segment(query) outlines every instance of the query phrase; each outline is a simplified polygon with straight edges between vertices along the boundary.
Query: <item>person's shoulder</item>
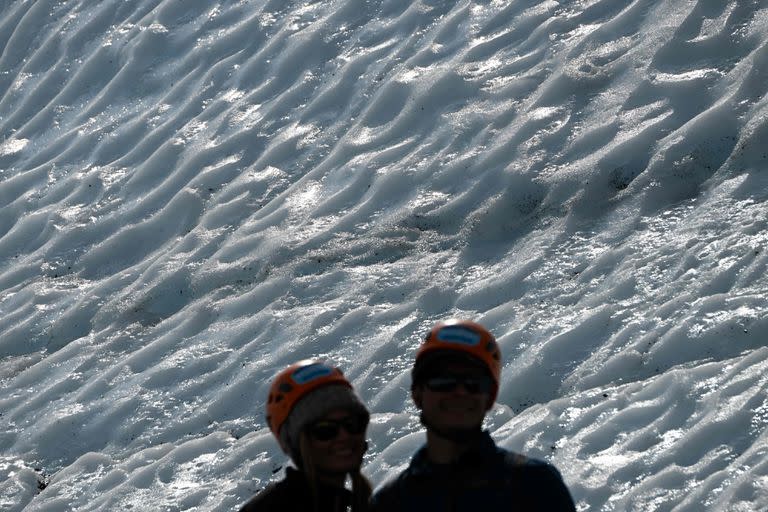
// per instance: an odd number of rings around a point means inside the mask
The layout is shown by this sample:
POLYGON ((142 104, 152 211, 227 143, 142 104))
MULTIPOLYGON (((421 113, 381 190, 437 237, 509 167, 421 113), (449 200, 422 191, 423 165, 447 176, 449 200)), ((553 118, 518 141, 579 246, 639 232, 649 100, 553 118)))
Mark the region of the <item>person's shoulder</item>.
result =
POLYGON ((265 512, 287 510, 286 506, 297 498, 294 486, 289 480, 283 480, 276 482, 272 482, 260 491, 244 505, 241 508, 239 512, 265 512))
POLYGON ((534 496, 539 500, 543 499, 547 502, 550 510, 563 510, 568 511, 575 510, 572 498, 559 470, 552 464, 541 459, 526 456, 518 453, 500 449, 503 456, 504 465, 510 478, 518 483, 519 488, 524 490, 524 494, 534 496))
POLYGON ((552 470, 557 471, 554 465, 542 459, 532 457, 516 452, 499 447, 497 447, 498 453, 502 456, 503 464, 509 468, 521 468, 539 470, 552 470))
POLYGON ((423 470, 426 463, 426 447, 422 447, 413 455, 409 463, 404 469, 394 476, 385 481, 373 494, 373 499, 378 500, 388 498, 396 494, 403 485, 416 474, 420 473, 423 470))
POLYGON ((562 477, 558 469, 552 464, 544 460, 524 455, 519 453, 506 450, 501 450, 503 454, 503 463, 506 468, 518 472, 522 472, 548 479, 554 478, 562 481, 562 477))
POLYGON ((370 505, 371 512, 397 511, 399 512, 403 510, 404 501, 408 502, 415 484, 418 488, 422 480, 419 476, 419 451, 414 456, 407 467, 395 475, 384 481, 375 491, 371 496, 370 505))
POLYGON ((392 510, 392 505, 398 502, 398 497, 400 492, 399 488, 406 477, 407 469, 401 472, 397 475, 384 482, 380 487, 378 487, 372 495, 370 500, 371 510, 392 510))

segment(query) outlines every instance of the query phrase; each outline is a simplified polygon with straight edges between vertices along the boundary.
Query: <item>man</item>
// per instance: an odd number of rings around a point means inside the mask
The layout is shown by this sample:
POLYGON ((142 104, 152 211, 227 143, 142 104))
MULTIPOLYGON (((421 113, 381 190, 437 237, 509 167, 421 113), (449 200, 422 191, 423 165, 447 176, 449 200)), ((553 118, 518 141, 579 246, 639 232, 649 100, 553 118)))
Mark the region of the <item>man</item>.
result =
POLYGON ((367 510, 371 489, 369 481, 359 472, 367 445, 365 434, 369 419, 369 413, 339 368, 320 360, 302 360, 279 372, 272 382, 266 404, 267 423, 282 449, 291 457, 295 467, 287 467, 285 479, 269 485, 242 507, 240 512, 275 512, 298 511, 321 512, 363 512, 367 510), (351 480, 351 490, 346 488, 347 479, 351 480))
POLYGON ((501 366, 501 355, 494 337, 482 325, 469 321, 449 321, 435 325, 418 350, 412 373, 411 397, 421 412, 421 421, 427 430, 427 443, 414 455, 408 469, 375 493, 371 505, 375 512, 470 511, 474 512, 513 511, 575 511, 574 503, 558 471, 546 462, 526 457, 497 447, 488 432, 482 430, 482 421, 494 403, 498 392, 501 366))

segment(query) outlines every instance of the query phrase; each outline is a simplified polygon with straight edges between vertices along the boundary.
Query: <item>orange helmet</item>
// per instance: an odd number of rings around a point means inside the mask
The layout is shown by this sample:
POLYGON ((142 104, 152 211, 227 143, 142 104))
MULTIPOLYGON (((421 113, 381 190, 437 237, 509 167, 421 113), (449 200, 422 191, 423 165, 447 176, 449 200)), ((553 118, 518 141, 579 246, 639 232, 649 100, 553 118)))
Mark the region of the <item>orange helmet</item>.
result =
POLYGON ((290 366, 277 374, 272 383, 270 388, 266 406, 266 421, 275 436, 280 440, 280 430, 297 402, 310 392, 323 386, 341 384, 351 389, 352 385, 344 376, 341 370, 322 361, 314 360, 302 360, 290 366))
POLYGON ((431 359, 432 354, 451 352, 465 354, 472 357, 482 363, 493 379, 495 385, 491 395, 495 402, 500 381, 501 365, 501 355, 499 347, 493 335, 484 327, 476 322, 465 320, 449 320, 435 325, 428 334, 417 352, 413 375, 415 381, 426 360, 431 359))

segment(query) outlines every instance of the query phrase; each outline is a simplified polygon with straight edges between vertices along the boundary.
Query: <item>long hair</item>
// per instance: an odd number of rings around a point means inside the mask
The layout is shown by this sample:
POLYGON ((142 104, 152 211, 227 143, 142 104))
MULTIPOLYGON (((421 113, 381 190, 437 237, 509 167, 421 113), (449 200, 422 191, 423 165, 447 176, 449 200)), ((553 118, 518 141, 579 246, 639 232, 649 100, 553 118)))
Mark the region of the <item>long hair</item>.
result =
MULTIPOLYGON (((301 432, 299 436, 300 456, 300 465, 306 476, 311 490, 314 512, 320 512, 319 507, 318 478, 317 470, 312 459, 311 452, 309 445, 309 437, 306 432, 301 432)), ((352 485, 352 512, 366 512, 372 492, 372 487, 369 481, 360 471, 360 466, 354 470, 349 472, 352 485)))

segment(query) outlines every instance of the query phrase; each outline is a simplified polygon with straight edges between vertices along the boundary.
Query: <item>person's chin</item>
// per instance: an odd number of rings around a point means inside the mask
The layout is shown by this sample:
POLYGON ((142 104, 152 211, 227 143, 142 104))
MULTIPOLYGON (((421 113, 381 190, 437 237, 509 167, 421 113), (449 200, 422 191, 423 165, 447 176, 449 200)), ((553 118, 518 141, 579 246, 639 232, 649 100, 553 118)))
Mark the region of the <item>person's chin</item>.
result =
POLYGON ((479 429, 479 424, 475 423, 462 423, 453 422, 449 423, 442 424, 442 430, 448 432, 452 432, 457 434, 462 433, 468 433, 473 432, 479 429))
POLYGON ((362 461, 362 457, 359 452, 352 450, 343 450, 333 454, 329 461, 329 465, 340 471, 350 471, 361 465, 362 461))
POLYGON ((361 466, 361 460, 353 461, 354 460, 342 461, 337 461, 330 463, 327 472, 340 474, 353 472, 361 466))
POLYGON ((463 414, 446 414, 441 416, 438 421, 435 422, 437 426, 442 428, 443 430, 452 431, 470 431, 477 430, 482 423, 482 418, 477 419, 463 414))
POLYGON ((483 415, 476 410, 462 409, 443 409, 440 415, 443 423, 453 424, 459 427, 470 427, 482 422, 483 415))

